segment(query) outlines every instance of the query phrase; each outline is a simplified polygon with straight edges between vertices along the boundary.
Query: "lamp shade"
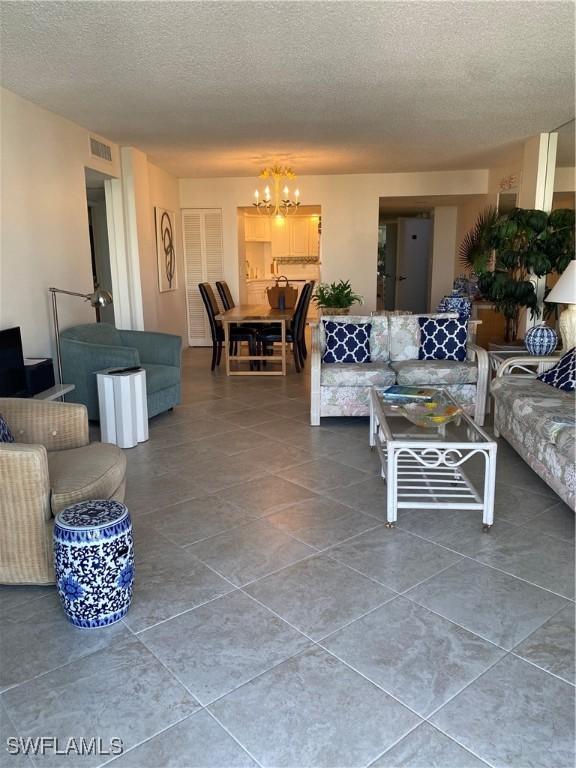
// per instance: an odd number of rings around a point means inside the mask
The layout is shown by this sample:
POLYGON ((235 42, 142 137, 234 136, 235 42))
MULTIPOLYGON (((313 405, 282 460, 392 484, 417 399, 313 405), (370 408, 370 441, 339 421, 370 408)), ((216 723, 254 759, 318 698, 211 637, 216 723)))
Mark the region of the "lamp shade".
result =
POLYGON ((111 294, 109 292, 99 288, 98 288, 91 294, 87 294, 86 297, 90 303, 92 307, 104 307, 113 303, 113 299, 111 294))
POLYGON ((562 274, 556 284, 546 298, 546 302, 568 304, 576 304, 576 260, 572 260, 562 274))

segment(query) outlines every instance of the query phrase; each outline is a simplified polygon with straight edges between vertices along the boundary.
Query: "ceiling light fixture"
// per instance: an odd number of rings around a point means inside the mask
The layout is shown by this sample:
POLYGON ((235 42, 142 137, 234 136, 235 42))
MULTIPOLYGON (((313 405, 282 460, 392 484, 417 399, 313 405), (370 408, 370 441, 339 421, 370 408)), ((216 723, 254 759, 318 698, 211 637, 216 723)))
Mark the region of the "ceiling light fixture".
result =
POLYGON ((262 170, 259 177, 271 180, 272 190, 269 183, 264 188, 263 195, 257 188, 254 194, 255 200, 252 204, 259 213, 279 217, 284 217, 297 211, 300 204, 300 192, 297 187, 294 191, 294 199, 290 199, 290 191, 286 183, 296 178, 295 172, 288 166, 275 165, 262 170))

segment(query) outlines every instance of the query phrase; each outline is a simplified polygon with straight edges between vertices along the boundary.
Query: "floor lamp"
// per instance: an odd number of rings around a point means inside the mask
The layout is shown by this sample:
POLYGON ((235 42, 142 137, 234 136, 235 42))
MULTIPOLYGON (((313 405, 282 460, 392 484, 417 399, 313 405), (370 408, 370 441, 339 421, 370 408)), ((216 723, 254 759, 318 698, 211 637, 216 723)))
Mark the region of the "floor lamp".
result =
POLYGON ((56 294, 62 294, 80 297, 89 302, 92 307, 104 307, 112 304, 113 300, 112 296, 109 292, 97 287, 93 293, 86 294, 50 287, 49 291, 52 297, 53 320, 56 338, 56 342, 57 364, 60 384, 63 384, 62 377, 61 352, 60 347, 58 314, 56 294))

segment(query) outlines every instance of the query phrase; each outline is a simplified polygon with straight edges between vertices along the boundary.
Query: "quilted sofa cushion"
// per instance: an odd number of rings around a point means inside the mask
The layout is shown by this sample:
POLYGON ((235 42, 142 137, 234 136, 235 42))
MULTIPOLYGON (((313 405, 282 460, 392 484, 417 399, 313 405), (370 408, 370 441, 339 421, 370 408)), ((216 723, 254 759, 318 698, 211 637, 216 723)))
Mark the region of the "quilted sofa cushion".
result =
POLYGON ((338 363, 321 366, 321 385, 331 387, 356 387, 389 386, 395 383, 396 375, 388 363, 381 362, 372 362, 368 363, 338 363))
POLYGON ((114 445, 95 442, 83 447, 48 453, 48 462, 50 482, 52 491, 51 504, 53 515, 72 504, 89 499, 109 499, 123 483, 126 472, 126 457, 123 451, 114 445))
POLYGON ((478 371, 476 362, 462 362, 439 360, 407 360, 403 361, 394 361, 390 363, 391 368, 396 372, 398 385, 433 385, 456 384, 471 384, 477 381, 478 371))
POLYGON ((435 318, 456 318, 459 316, 455 313, 433 313, 425 315, 392 315, 388 317, 389 325, 390 346, 389 353, 389 359, 393 361, 410 360, 418 360, 421 334, 419 320, 420 317, 435 318))
POLYGON ((573 393, 564 392, 535 379, 509 376, 497 378, 492 383, 491 391, 502 407, 512 413, 515 419, 523 425, 527 431, 537 435, 544 441, 556 445, 562 435, 561 445, 569 446, 570 442, 569 435, 576 435, 576 423, 574 411, 576 401, 573 393))
POLYGON ((320 336, 320 347, 323 355, 326 347, 324 327, 324 321, 331 321, 339 323, 361 324, 370 323, 372 327, 369 340, 370 356, 372 361, 389 361, 389 343, 388 320, 388 316, 350 315, 322 315, 322 320, 319 324, 320 336))
POLYGON ((152 364, 146 363, 142 365, 146 372, 146 386, 148 394, 160 391, 179 384, 180 380, 180 369, 175 366, 152 364))

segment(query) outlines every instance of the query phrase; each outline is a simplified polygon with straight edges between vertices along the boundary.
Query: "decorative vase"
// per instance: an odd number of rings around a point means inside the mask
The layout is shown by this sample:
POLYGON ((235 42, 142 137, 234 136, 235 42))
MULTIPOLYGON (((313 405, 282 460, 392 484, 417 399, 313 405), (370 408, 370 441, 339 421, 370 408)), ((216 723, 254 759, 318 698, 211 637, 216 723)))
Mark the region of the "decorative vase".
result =
POLYGON ((461 295, 458 290, 453 290, 451 294, 443 297, 443 298, 438 306, 438 312, 444 312, 455 313, 467 319, 471 316, 471 301, 466 297, 461 295))
POLYGON ((92 628, 110 625, 120 620, 127 612, 132 598, 134 571, 134 554, 131 519, 126 506, 114 500, 98 500, 78 503, 67 508, 57 515, 54 526, 54 561, 57 587, 62 605, 69 621, 77 627, 92 628))
POLYGON ((558 341, 558 336, 555 330, 542 323, 528 330, 524 340, 525 346, 530 355, 543 356, 552 354, 556 348, 558 341))

